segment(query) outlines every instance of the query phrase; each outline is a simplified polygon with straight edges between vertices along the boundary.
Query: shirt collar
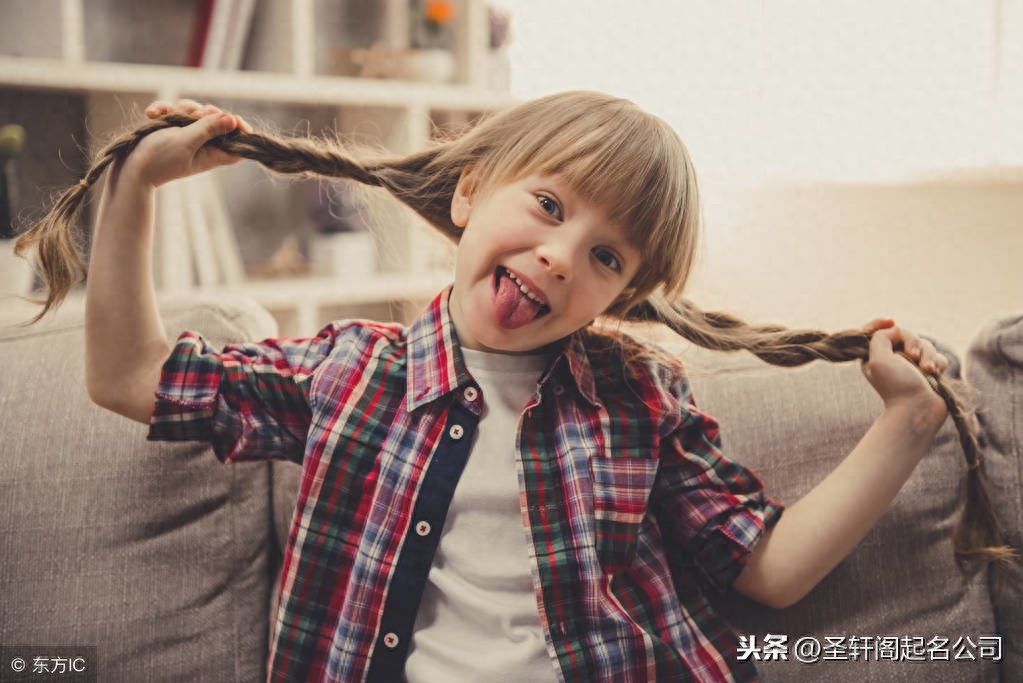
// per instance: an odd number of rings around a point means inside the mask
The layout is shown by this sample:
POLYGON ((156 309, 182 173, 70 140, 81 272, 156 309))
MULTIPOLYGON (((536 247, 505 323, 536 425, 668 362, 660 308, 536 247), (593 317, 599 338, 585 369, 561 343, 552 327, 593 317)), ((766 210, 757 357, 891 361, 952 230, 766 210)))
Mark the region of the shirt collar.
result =
MULTIPOLYGON (((471 383, 472 379, 464 363, 453 322, 450 316, 448 302, 453 285, 449 284, 433 299, 424 311, 410 326, 407 339, 407 386, 406 407, 410 413, 423 404, 430 402, 471 383)), ((539 384, 545 384, 561 363, 566 364, 568 372, 583 398, 596 406, 595 386, 592 369, 585 348, 583 331, 576 332, 556 342, 551 363, 541 377, 539 384)))
POLYGON ((407 410, 411 412, 421 405, 432 401, 470 383, 471 379, 458 348, 456 332, 448 310, 448 297, 452 288, 450 283, 433 299, 426 309, 410 326, 407 341, 407 393, 406 398, 407 410))
POLYGON ((567 373, 575 384, 581 396, 592 405, 597 406, 594 377, 588 354, 584 342, 585 334, 581 329, 559 341, 557 350, 548 369, 542 376, 539 383, 544 384, 556 371, 560 363, 567 366, 567 373))

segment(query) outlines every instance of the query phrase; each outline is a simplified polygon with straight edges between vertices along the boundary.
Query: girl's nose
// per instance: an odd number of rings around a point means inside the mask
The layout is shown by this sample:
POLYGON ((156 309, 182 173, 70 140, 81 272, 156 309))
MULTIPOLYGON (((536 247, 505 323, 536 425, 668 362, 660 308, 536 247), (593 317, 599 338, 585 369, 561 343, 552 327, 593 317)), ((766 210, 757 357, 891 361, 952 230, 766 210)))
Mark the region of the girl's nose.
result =
POLYGON ((551 275, 560 281, 565 282, 570 281, 572 272, 570 252, 565 247, 559 248, 555 245, 545 244, 538 247, 536 251, 537 257, 542 267, 551 275))

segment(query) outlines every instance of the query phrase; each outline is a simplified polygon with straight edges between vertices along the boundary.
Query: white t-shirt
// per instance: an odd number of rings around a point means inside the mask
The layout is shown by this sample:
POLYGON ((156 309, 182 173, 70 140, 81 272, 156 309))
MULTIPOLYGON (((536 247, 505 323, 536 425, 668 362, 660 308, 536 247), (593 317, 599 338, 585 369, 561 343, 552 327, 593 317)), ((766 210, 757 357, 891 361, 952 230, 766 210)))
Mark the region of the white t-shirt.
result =
POLYGON ((556 681, 555 665, 547 652, 531 576, 527 534, 520 513, 518 474, 516 464, 516 436, 522 411, 536 392, 538 379, 551 358, 545 354, 511 355, 461 349, 467 368, 482 390, 484 407, 468 462, 454 492, 416 620, 405 670, 409 683, 525 681, 556 681))

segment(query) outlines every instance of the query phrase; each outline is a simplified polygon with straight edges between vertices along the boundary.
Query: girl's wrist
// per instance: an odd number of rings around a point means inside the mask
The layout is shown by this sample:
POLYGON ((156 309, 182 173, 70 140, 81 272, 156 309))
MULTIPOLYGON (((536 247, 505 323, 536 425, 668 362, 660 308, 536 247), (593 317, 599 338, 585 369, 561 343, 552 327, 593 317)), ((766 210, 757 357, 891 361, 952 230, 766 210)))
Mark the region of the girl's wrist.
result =
POLYGON ((139 160, 139 155, 133 152, 128 155, 114 170, 116 177, 116 181, 119 186, 126 184, 142 190, 155 190, 158 184, 151 180, 146 172, 145 164, 139 160))
POLYGON ((906 423, 915 434, 926 437, 933 437, 944 423, 948 416, 948 411, 943 399, 933 391, 929 390, 921 395, 893 400, 885 404, 885 412, 891 414, 906 423))

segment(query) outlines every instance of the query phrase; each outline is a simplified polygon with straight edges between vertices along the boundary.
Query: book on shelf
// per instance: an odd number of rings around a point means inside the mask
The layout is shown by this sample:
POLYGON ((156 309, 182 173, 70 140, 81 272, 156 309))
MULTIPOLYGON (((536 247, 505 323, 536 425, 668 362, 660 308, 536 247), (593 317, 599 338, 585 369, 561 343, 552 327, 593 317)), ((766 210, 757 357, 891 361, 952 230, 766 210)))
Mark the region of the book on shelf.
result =
POLYGON ((200 0, 193 23, 193 28, 186 61, 187 66, 218 70, 236 70, 242 67, 246 45, 252 24, 256 0, 200 0))
POLYGON ((161 186, 157 192, 157 209, 160 215, 160 224, 154 258, 159 289, 168 291, 241 284, 245 278, 244 268, 238 244, 215 176, 191 176, 161 186))

